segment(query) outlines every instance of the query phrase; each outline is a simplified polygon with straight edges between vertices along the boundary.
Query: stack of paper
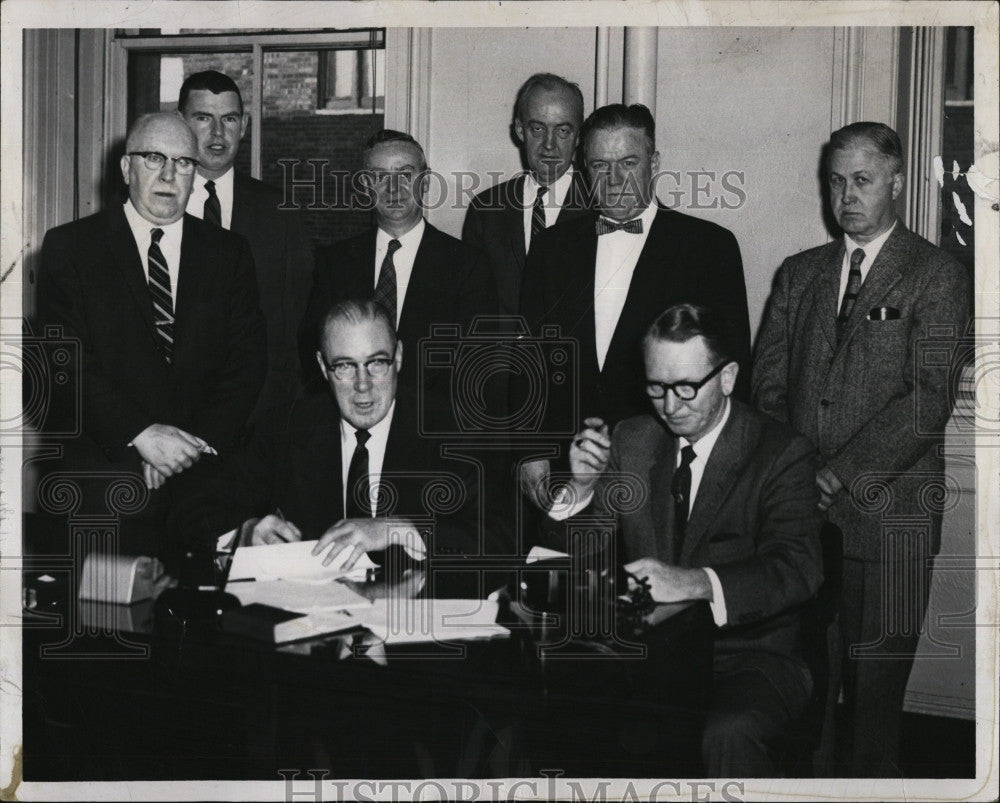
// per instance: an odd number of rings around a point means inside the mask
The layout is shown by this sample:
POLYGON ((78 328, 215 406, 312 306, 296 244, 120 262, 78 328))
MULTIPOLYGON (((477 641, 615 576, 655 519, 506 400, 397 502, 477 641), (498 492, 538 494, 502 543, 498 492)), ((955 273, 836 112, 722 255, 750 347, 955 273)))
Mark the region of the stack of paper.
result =
POLYGON ((353 612, 374 635, 388 644, 427 642, 452 642, 460 640, 506 637, 510 634, 508 629, 495 623, 499 604, 494 601, 469 599, 415 599, 409 600, 389 599, 378 600, 373 607, 361 611, 353 612))
POLYGON ((328 552, 323 552, 316 556, 311 555, 317 541, 299 541, 272 545, 238 547, 235 553, 228 577, 229 581, 254 579, 260 581, 287 579, 320 579, 331 580, 343 577, 364 579, 365 572, 375 565, 365 553, 348 573, 340 568, 352 552, 348 549, 342 550, 328 566, 321 565, 328 552))

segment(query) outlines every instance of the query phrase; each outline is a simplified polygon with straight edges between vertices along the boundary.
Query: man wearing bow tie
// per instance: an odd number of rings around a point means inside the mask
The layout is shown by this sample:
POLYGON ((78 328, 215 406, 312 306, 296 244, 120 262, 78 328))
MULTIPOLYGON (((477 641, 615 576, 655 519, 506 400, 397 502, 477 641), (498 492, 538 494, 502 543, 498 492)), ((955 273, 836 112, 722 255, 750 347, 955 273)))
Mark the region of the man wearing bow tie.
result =
MULTIPOLYGON (((569 439, 552 435, 577 432, 585 418, 599 418, 610 428, 624 418, 648 411, 640 346, 645 329, 662 310, 678 302, 699 303, 717 310, 730 329, 740 370, 735 392, 740 399, 748 397, 749 323, 745 286, 739 247, 732 233, 718 225, 659 206, 654 191, 660 163, 652 115, 646 106, 614 104, 595 110, 584 123, 581 135, 585 164, 597 210, 542 232, 527 258, 520 307, 535 334, 544 326, 559 325, 561 336, 576 342, 576 364, 569 367, 569 381, 559 381, 563 366, 556 366, 548 383, 547 411, 541 434, 564 451, 569 439)), ((537 503, 549 469, 548 458, 525 463, 521 472, 522 487, 537 503)))
POLYGON ((905 228, 897 218, 895 203, 903 188, 903 158, 898 134, 882 123, 860 122, 834 132, 824 156, 831 206, 844 237, 788 258, 779 270, 758 339, 754 368, 754 397, 761 410, 790 423, 819 449, 823 464, 817 474, 820 507, 844 534, 844 564, 840 621, 847 659, 843 683, 851 724, 848 774, 856 776, 898 776, 900 719, 907 682, 929 596, 929 560, 939 550, 944 479, 940 446, 954 400, 952 384, 956 340, 966 335, 971 291, 968 274, 952 257, 905 228))

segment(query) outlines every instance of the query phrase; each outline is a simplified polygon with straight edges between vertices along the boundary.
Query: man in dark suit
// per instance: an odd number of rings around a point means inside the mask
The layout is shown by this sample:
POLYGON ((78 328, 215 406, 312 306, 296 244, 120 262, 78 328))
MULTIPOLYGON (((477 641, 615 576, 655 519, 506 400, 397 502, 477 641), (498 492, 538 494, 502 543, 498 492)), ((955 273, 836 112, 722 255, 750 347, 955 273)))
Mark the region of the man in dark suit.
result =
POLYGON ((267 375, 252 418, 257 421, 266 409, 292 401, 301 387, 301 378, 297 362, 297 330, 308 296, 313 268, 312 251, 298 210, 282 207, 285 202, 282 191, 233 169, 240 143, 249 122, 238 86, 227 76, 214 70, 190 75, 180 87, 178 109, 198 138, 198 166, 193 189, 186 208, 187 213, 238 233, 249 241, 256 268, 259 295, 267 326, 267 375))
MULTIPOLYGON (((264 323, 259 309, 252 256, 243 238, 183 215, 197 162, 196 139, 184 120, 173 114, 151 114, 138 119, 129 131, 121 167, 130 198, 125 204, 51 230, 44 238, 39 286, 40 318, 47 324, 61 326, 66 337, 80 339, 82 435, 65 445, 66 465, 88 472, 142 471, 148 488, 175 492, 178 477, 208 453, 224 454, 235 446, 259 392, 264 373, 264 323)), ((155 493, 147 514, 162 515, 167 497, 155 493)))
POLYGON ((479 518, 477 482, 467 462, 443 460, 438 443, 418 435, 415 405, 411 396, 397 387, 404 349, 383 306, 373 300, 349 301, 334 304, 321 322, 321 345, 315 356, 329 392, 305 395, 291 405, 269 412, 245 449, 223 463, 188 505, 183 519, 200 534, 214 536, 241 525, 250 544, 319 539, 314 553, 327 563, 348 547, 354 550, 345 566, 349 568, 361 554, 398 544, 418 558, 448 555, 472 557, 481 554, 481 538, 488 538, 479 518), (434 510, 435 500, 440 500, 443 510, 434 510))
POLYGON ((815 450, 802 435, 732 398, 738 371, 724 321, 702 306, 679 304, 665 311, 649 328, 642 345, 646 392, 656 412, 622 420, 609 440, 598 419, 588 419, 570 449, 571 477, 566 498, 574 501, 552 512, 560 519, 592 503, 596 513, 615 517, 625 570, 649 582, 651 595, 658 603, 709 600, 716 625, 713 694, 701 748, 710 777, 765 776, 775 774, 770 748, 807 701, 812 681, 799 653, 797 607, 815 593, 821 581, 815 450), (623 474, 637 484, 624 509, 618 505, 623 474))
POLYGON ((385 129, 372 136, 366 145, 361 183, 373 199, 377 228, 318 252, 313 286, 301 330, 302 364, 315 374, 315 354, 319 323, 332 304, 349 298, 373 298, 386 306, 402 340, 413 355, 412 367, 404 371, 400 379, 411 388, 416 386, 418 342, 430 335, 434 324, 467 324, 475 314, 491 311, 495 305, 495 290, 485 266, 476 266, 465 245, 426 222, 423 216, 423 203, 428 184, 427 165, 422 148, 409 134, 385 129))
POLYGON ((754 397, 761 410, 790 423, 818 447, 823 464, 817 475, 821 508, 843 532, 845 557, 840 625, 848 654, 844 690, 853 716, 850 775, 898 776, 899 732, 903 699, 929 596, 929 560, 940 547, 941 505, 934 502, 945 488, 940 446, 953 403, 949 355, 967 330, 971 293, 968 274, 952 257, 906 229, 896 216, 895 201, 903 187, 901 144, 895 132, 884 124, 867 122, 848 125, 832 135, 825 158, 832 210, 845 236, 787 259, 779 269, 757 344, 754 369, 754 397), (921 343, 938 356, 923 357, 921 343), (907 522, 902 532, 892 525, 894 520, 907 522), (890 584, 892 579, 906 578, 899 587, 890 584))
POLYGON ((582 174, 573 169, 573 161, 584 116, 584 101, 579 86, 551 73, 539 73, 532 76, 519 88, 512 127, 522 147, 528 171, 478 194, 472 201, 465 218, 462 238, 488 266, 496 286, 500 315, 516 315, 519 310, 521 282, 527 252, 533 237, 543 229, 578 216, 590 207, 582 174))
MULTIPOLYGON (((567 369, 557 364, 548 378, 547 414, 540 435, 575 432, 584 417, 600 417, 608 427, 648 409, 639 345, 650 322, 662 309, 685 299, 715 308, 731 328, 741 377, 749 366, 749 319, 740 252, 733 234, 717 225, 657 205, 654 182, 659 168, 653 117, 645 106, 616 104, 597 109, 584 123, 582 137, 585 163, 599 212, 591 212, 541 233, 527 258, 520 308, 537 336, 545 325, 558 325, 562 337, 576 343, 576 362, 569 367, 569 382, 559 378, 567 369)), ((522 465, 521 486, 538 503, 548 471, 548 460, 536 460, 522 465)), ((512 390, 511 409, 523 407, 512 390)), ((737 380, 737 398, 743 385, 737 380)))

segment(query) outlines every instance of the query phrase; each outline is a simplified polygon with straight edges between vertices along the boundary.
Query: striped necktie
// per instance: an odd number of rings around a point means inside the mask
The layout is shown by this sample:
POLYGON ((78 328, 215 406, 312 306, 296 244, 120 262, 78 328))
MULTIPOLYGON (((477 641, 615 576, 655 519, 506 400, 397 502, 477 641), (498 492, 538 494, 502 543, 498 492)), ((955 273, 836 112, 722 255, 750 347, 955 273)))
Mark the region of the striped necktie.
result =
POLYGON ((536 236, 546 228, 546 222, 544 206, 544 197, 548 191, 548 187, 542 186, 538 188, 536 198, 532 209, 531 226, 529 245, 535 242, 536 236))
POLYGON ((159 242, 165 232, 159 228, 153 228, 151 232, 151 241, 148 252, 148 286, 154 312, 154 319, 161 351, 167 363, 171 363, 174 343, 174 317, 170 275, 167 263, 159 246, 159 242))
POLYGON ((689 444, 681 449, 681 462, 674 474, 671 483, 671 492, 674 498, 675 506, 674 553, 674 564, 679 564, 688 518, 690 514, 690 496, 692 481, 691 464, 697 456, 693 447, 689 444))
POLYGON ((203 219, 220 227, 222 226, 221 217, 221 206, 219 198, 217 194, 214 181, 209 180, 204 184, 209 195, 204 204, 203 213, 203 219))
POLYGON ((846 329, 846 325, 850 318, 862 284, 862 277, 860 267, 865 257, 865 252, 860 248, 856 248, 851 255, 848 280, 837 321, 838 339, 842 336, 846 329))
POLYGON ((391 239, 388 244, 387 251, 382 263, 374 294, 374 300, 380 304, 389 312, 395 326, 397 322, 397 279, 393 255, 402 246, 398 239, 391 239))

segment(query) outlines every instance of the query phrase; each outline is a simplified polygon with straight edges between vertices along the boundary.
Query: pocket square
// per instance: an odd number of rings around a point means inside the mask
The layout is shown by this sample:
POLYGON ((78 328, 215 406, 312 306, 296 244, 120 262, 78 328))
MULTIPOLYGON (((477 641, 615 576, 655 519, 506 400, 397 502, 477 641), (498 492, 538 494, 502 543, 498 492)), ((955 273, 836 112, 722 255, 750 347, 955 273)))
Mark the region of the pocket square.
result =
POLYGON ((899 310, 893 307, 875 307, 870 310, 867 316, 868 320, 875 321, 895 320, 900 318, 900 314, 899 310))

